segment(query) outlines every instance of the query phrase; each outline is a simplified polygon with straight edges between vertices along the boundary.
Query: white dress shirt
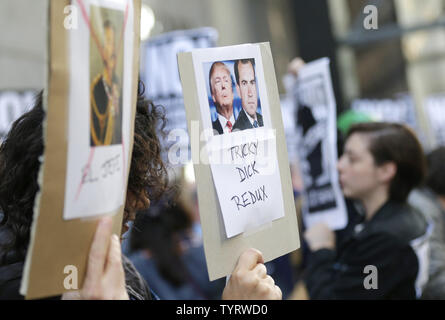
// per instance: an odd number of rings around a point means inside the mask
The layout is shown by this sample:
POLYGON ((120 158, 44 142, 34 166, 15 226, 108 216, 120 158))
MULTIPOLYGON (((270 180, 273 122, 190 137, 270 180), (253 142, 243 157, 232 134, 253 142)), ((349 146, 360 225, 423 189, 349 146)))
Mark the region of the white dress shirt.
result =
MULTIPOLYGON (((219 122, 220 122, 222 128, 224 133, 228 133, 230 132, 228 126, 227 128, 227 124, 228 120, 223 116, 218 113, 217 112, 219 122)), ((232 114, 230 118, 230 121, 232 125, 232 129, 235 122, 235 119, 233 113, 232 114)))

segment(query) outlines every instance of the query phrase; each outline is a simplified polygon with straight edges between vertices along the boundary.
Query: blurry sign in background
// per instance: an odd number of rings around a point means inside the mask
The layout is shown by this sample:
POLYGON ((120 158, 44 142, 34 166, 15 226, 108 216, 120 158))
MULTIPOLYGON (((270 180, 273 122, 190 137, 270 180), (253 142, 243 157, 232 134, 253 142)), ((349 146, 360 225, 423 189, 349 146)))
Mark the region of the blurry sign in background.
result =
POLYGON ((336 103, 333 91, 328 58, 323 58, 307 64, 301 69, 293 91, 294 101, 296 108, 296 142, 298 146, 297 151, 304 184, 303 195, 303 217, 306 228, 321 221, 327 224, 333 229, 343 229, 347 223, 347 216, 344 202, 338 181, 338 174, 336 170, 337 156, 336 103))
POLYGON ((425 138, 426 139, 424 130, 420 127, 417 115, 416 114, 416 109, 414 101, 408 94, 399 94, 395 99, 357 99, 352 102, 351 106, 351 110, 357 111, 366 114, 374 121, 382 121, 402 123, 406 124, 414 130, 424 145, 426 144, 425 138))
MULTIPOLYGON (((179 76, 177 60, 177 53, 199 48, 207 48, 214 47, 218 37, 215 29, 211 28, 201 28, 192 30, 170 32, 153 38, 146 42, 142 49, 143 51, 141 58, 141 70, 142 77, 145 87, 145 94, 147 98, 153 101, 155 105, 162 105, 165 109, 167 120, 165 131, 168 135, 161 143, 166 147, 172 145, 176 156, 173 158, 179 161, 170 165, 180 165, 190 160, 189 142, 183 97, 181 84, 179 76)), ((166 154, 164 154, 164 160, 166 160, 166 154)))
POLYGON ((434 138, 436 145, 445 146, 445 95, 445 94, 428 97, 425 102, 426 111, 429 122, 430 130, 434 138))

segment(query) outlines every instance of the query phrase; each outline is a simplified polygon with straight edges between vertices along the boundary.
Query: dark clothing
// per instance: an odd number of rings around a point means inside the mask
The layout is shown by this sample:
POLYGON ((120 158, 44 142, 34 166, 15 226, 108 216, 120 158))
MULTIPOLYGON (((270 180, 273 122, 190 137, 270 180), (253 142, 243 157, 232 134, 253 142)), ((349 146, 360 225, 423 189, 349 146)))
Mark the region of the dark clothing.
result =
POLYGON ((143 278, 129 259, 124 255, 122 255, 123 261, 123 265, 125 273, 126 285, 127 292, 131 300, 152 300, 152 296, 151 291, 147 284, 143 278))
MULTIPOLYGON (((122 97, 120 96, 118 100, 118 106, 114 106, 120 112, 116 117, 110 109, 109 100, 109 96, 110 92, 107 93, 102 76, 98 76, 94 81, 94 85, 91 93, 92 97, 91 119, 91 124, 92 128, 96 134, 98 141, 98 145, 107 145, 122 144, 122 97), (107 131, 112 130, 109 142, 107 138, 107 131), (100 117, 104 117, 103 123, 101 123, 100 117), (96 106, 98 110, 94 110, 96 106), (111 124, 112 128, 108 128, 111 124)), ((91 134, 90 139, 90 146, 97 146, 91 134)), ((113 76, 113 84, 117 84, 118 82, 117 78, 113 76)), ((108 91, 112 91, 111 87, 108 91)))
MULTIPOLYGON (((252 124, 250 122, 244 110, 242 109, 239 113, 238 117, 236 120, 232 131, 239 130, 243 130, 247 129, 254 128, 252 124)), ((263 124, 263 119, 262 115, 257 112, 256 114, 258 123, 258 126, 261 127, 265 124, 263 124)))
MULTIPOLYGON (((23 258, 13 252, 12 251, 0 265, 0 300, 22 300, 25 298, 19 292, 24 264, 23 258)), ((122 254, 124 273, 125 271, 126 286, 127 292, 131 300, 152 300, 152 297, 150 289, 145 281, 137 271, 131 262, 122 254)), ((4 228, 0 228, 0 242, 4 243, 8 236, 8 232, 4 228)), ((50 299, 60 299, 61 296, 51 297, 50 299)))
MULTIPOLYGON (((19 292, 24 264, 24 257, 13 250, 9 251, 7 255, 3 258, 3 252, 0 246, 0 258, 3 260, 0 260, 0 300, 20 300, 24 298, 19 292)), ((8 229, 7 230, 3 225, 0 229, 0 245, 3 245, 9 242, 12 236, 8 229)), ((0 221, 1 219, 1 212, 0 214, 0 221)))
POLYGON ((24 262, 16 262, 6 265, 0 267, 0 300, 21 300, 25 298, 21 295, 20 295, 19 291, 22 275, 23 268, 24 262))
MULTIPOLYGON (((218 118, 216 120, 212 122, 212 126, 215 132, 215 130, 216 130, 218 134, 223 134, 223 129, 220 122, 218 118)), ((216 136, 216 133, 215 134, 216 136)))
POLYGON ((181 284, 175 285, 164 276, 161 271, 156 260, 152 257, 147 257, 143 250, 139 250, 132 253, 129 258, 140 273, 162 300, 211 300, 220 299, 225 283, 225 278, 210 282, 208 276, 205 259, 204 251, 202 245, 200 246, 187 248, 180 257, 180 260, 186 275, 185 281, 181 284))
POLYGON ((422 214, 406 204, 396 203, 391 201, 382 206, 370 221, 349 226, 341 242, 337 243, 337 251, 324 249, 311 253, 307 269, 306 284, 311 299, 415 299, 418 295, 416 284, 416 280, 419 270, 419 260, 412 246, 412 241, 426 235, 428 225, 422 214), (377 268, 378 289, 364 289, 365 278, 369 275, 363 271, 367 265, 373 265, 377 268))

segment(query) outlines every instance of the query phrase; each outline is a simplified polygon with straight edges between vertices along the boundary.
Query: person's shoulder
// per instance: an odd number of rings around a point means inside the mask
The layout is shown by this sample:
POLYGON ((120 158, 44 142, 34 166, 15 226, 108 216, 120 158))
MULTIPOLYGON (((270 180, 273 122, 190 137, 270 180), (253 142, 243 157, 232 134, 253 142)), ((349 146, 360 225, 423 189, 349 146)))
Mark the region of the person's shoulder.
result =
POLYGON ((243 130, 248 128, 248 125, 249 121, 243 110, 242 109, 239 113, 238 118, 237 118, 233 127, 233 129, 236 129, 243 130))
POLYGON ((392 234, 404 242, 409 242, 417 238, 424 236, 428 230, 428 226, 429 222, 425 216, 419 209, 414 207, 407 203, 400 203, 393 206, 393 210, 394 214, 388 219, 388 224, 385 228, 387 232, 392 234))
POLYGON ((408 203, 414 208, 422 214, 425 218, 430 219, 436 222, 442 223, 444 216, 445 212, 435 194, 430 190, 426 188, 422 188, 418 189, 414 189, 410 194, 408 198, 408 203))
POLYGON ((212 128, 217 131, 218 134, 223 134, 223 130, 220 122, 218 118, 216 120, 212 122, 212 128))
POLYGON ((408 244, 414 240, 425 235, 428 231, 429 222, 424 215, 415 208, 406 203, 396 202, 388 202, 384 207, 382 212, 377 213, 379 216, 374 217, 372 222, 367 227, 367 232, 364 234, 387 234, 387 235, 397 239, 402 243, 408 244))

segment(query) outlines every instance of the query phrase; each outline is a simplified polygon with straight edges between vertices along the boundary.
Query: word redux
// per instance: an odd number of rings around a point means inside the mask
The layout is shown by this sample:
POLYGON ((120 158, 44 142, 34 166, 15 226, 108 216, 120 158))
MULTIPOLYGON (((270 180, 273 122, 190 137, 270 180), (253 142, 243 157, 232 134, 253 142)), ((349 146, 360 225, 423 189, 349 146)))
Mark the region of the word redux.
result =
POLYGON ((253 192, 249 191, 243 193, 240 197, 236 195, 231 198, 232 202, 233 200, 237 206, 238 212, 240 207, 246 207, 255 203, 258 201, 265 201, 268 197, 266 193, 265 187, 263 184, 263 186, 253 192))

